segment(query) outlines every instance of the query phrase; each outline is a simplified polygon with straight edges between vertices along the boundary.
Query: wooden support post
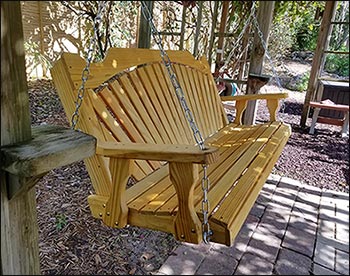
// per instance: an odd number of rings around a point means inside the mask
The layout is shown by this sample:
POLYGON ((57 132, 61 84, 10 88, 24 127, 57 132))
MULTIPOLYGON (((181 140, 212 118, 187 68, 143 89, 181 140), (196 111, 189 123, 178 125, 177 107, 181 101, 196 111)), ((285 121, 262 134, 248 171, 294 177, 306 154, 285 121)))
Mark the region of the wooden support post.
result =
POLYGON ((203 1, 199 1, 198 6, 198 10, 196 26, 196 30, 194 38, 194 44, 193 55, 196 57, 198 54, 198 46, 199 42, 200 30, 202 22, 202 17, 203 1))
MULTIPOLYGON (((146 20, 142 13, 141 12, 140 20, 139 31, 138 44, 138 48, 144 48, 149 49, 151 44, 151 32, 149 23, 147 19, 146 20)), ((147 7, 152 15, 153 13, 153 1, 145 1, 147 7)))
MULTIPOLYGON (((272 22, 275 1, 260 1, 258 10, 257 19, 260 29, 263 35, 263 39, 266 45, 268 45, 268 41, 270 29, 272 22)), ((262 73, 264 59, 265 55, 265 51, 260 38, 257 31, 258 30, 254 30, 254 43, 253 50, 251 56, 250 63, 249 74, 261 75, 262 73)), ((257 110, 257 106, 255 101, 249 101, 246 111, 244 115, 243 123, 248 125, 254 124, 257 110)), ((253 85, 250 85, 249 77, 248 80, 247 90, 246 94, 254 94, 259 92, 259 89, 253 85)))
MULTIPOLYGON (((20 1, 1 1, 1 146, 10 145, 31 139, 31 126, 25 67, 23 36, 20 1)), ((36 208, 35 188, 31 188, 29 191, 9 200, 8 193, 10 187, 26 180, 1 170, 1 275, 38 275, 40 272, 39 264, 38 231, 36 208)))
POLYGON ((185 29, 186 21, 186 16, 187 6, 183 5, 181 6, 183 7, 182 16, 181 26, 180 39, 179 50, 183 50, 184 46, 185 29))
POLYGON ((214 4, 214 10, 212 22, 210 37, 209 42, 209 47, 207 55, 208 62, 211 67, 212 64, 212 51, 214 43, 215 35, 215 30, 217 22, 218 13, 219 1, 215 1, 214 4))
POLYGON ((223 5, 221 19, 219 30, 219 36, 217 49, 216 62, 215 71, 218 71, 220 66, 219 65, 219 64, 223 58, 224 50, 223 52, 224 40, 224 34, 226 31, 227 20, 230 1, 222 1, 223 5))
POLYGON ((318 36, 316 50, 313 58, 308 86, 307 91, 304 102, 302 114, 300 123, 301 127, 305 127, 307 119, 309 115, 310 108, 309 104, 313 99, 317 86, 318 79, 323 68, 324 62, 324 52, 328 47, 331 31, 331 23, 335 15, 337 5, 337 1, 326 1, 325 8, 318 36))

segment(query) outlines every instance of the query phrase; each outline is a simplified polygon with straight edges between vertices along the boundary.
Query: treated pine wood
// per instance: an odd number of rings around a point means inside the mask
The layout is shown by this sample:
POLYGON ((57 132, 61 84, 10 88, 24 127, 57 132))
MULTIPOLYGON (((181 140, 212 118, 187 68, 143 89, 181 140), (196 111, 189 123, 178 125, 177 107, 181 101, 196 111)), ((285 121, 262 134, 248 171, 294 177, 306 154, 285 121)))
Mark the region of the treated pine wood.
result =
POLYGON ((206 147, 205 150, 200 150, 198 146, 184 145, 174 145, 156 144, 134 143, 125 143, 103 142, 99 142, 96 151, 97 154, 111 157, 115 157, 129 159, 159 160, 175 162, 185 162, 205 164, 204 163, 211 164, 217 159, 217 153, 218 149, 214 147, 206 147))
POLYGON ((288 97, 288 93, 271 93, 267 94, 251 94, 247 95, 229 96, 222 96, 221 99, 223 101, 231 101, 235 100, 236 102, 235 106, 236 110, 236 112, 235 123, 240 124, 241 124, 243 111, 245 111, 247 106, 248 100, 253 100, 264 99, 267 101, 267 105, 270 115, 270 121, 276 121, 277 119, 277 113, 279 105, 279 99, 287 98, 288 97))
POLYGON ((131 161, 123 159, 115 158, 111 158, 110 163, 110 169, 112 177, 112 190, 108 200, 105 206, 105 211, 102 216, 102 219, 106 225, 119 228, 124 227, 127 223, 128 209, 126 201, 125 192, 127 183, 130 176, 130 171, 131 161))
MULTIPOLYGON (((23 38, 23 31, 21 17, 21 9, 19 1, 1 1, 1 8, 1 122, 1 147, 23 142, 31 139, 31 128, 28 91, 26 77, 23 38)), ((13 175, 1 170, 1 275, 38 275, 40 272, 39 262, 38 231, 36 207, 35 189, 31 188, 27 193, 22 193, 18 196, 10 200, 9 195, 13 186, 22 185, 27 179, 13 175)))
POLYGON ((95 153, 95 149, 96 139, 83 133, 75 131, 59 126, 53 126, 45 125, 43 126, 37 126, 32 128, 32 139, 26 142, 1 148, 1 155, 2 161, 1 168, 9 173, 23 177, 33 177, 47 172, 55 168, 73 163, 91 156, 95 153))
POLYGON ((193 198, 193 193, 194 185, 198 178, 198 167, 197 167, 190 163, 180 163, 170 162, 169 169, 170 179, 175 188, 178 199, 178 211, 176 215, 175 222, 175 227, 176 239, 197 244, 201 242, 202 238, 201 231, 201 222, 196 214, 194 209, 193 198))
MULTIPOLYGON (((108 80, 115 75, 129 68, 136 67, 139 65, 150 63, 157 63, 161 62, 161 57, 158 50, 128 48, 110 48, 105 58, 102 63, 91 64, 90 71, 90 76, 86 83, 86 88, 93 88, 97 87, 108 80)), ((81 81, 81 73, 86 64, 86 63, 78 54, 64 53, 62 59, 67 67, 68 71, 71 76, 75 88, 79 88, 81 81)), ((211 75, 210 67, 209 68, 199 60, 194 60, 192 55, 187 51, 166 50, 170 60, 176 60, 180 63, 194 68, 207 75, 211 75)))
MULTIPOLYGON (((109 79, 113 72, 120 72, 118 76, 113 77, 105 87, 97 93, 88 93, 88 108, 93 115, 83 114, 83 126, 89 131, 103 130, 103 134, 98 134, 97 156, 106 160, 110 158, 120 160, 115 164, 109 164, 108 172, 110 177, 114 179, 108 194, 97 193, 88 197, 89 204, 94 217, 106 219, 106 207, 109 201, 109 214, 115 210, 117 219, 111 219, 106 223, 112 226, 113 222, 118 221, 122 212, 123 223, 173 233, 177 239, 194 243, 201 242, 200 228, 202 217, 201 209, 202 189, 199 179, 204 174, 200 163, 209 163, 208 173, 211 183, 208 195, 214 207, 220 209, 226 194, 239 182, 244 172, 250 169, 259 189, 253 188, 257 194, 264 180, 262 176, 269 174, 264 169, 256 171, 250 167, 280 129, 289 129, 285 124, 274 122, 275 103, 278 99, 287 97, 287 94, 237 96, 223 100, 236 100, 237 107, 249 101, 262 98, 267 99, 273 122, 254 126, 241 125, 239 121, 229 124, 212 76, 208 71, 209 66, 205 58, 196 61, 185 52, 172 53, 175 62, 174 69, 186 99, 205 141, 212 152, 207 153, 202 151, 196 146, 192 133, 165 68, 154 55, 154 50, 132 49, 125 52, 111 49, 110 53, 119 53, 115 57, 109 54, 104 62, 93 65, 94 69, 89 84, 92 89, 99 86, 98 81, 109 79), (132 171, 127 164, 135 164, 146 176, 123 192, 126 180, 132 171), (125 66, 141 65, 144 61, 148 64, 133 68, 127 72, 118 71, 125 66), (88 125, 86 119, 95 115, 98 120, 92 120, 93 124, 101 125, 92 127, 88 125), (165 160, 169 162, 157 168, 154 160, 165 160), (123 52, 131 60, 124 60, 125 56, 119 57, 123 52), (111 202, 115 202, 118 207, 114 210, 111 202)), ((214 240, 231 245, 236 228, 230 224, 230 217, 225 217, 224 221, 210 220, 211 228, 215 230, 214 240)), ((64 55, 59 62, 66 72, 61 72, 70 78, 71 92, 67 89, 62 95, 74 92, 78 86, 74 83, 80 72, 76 71, 79 66, 78 57, 64 55)), ((246 207, 253 201, 254 193, 250 194, 252 190, 242 188, 243 210, 236 218, 239 225, 250 210, 246 207)), ((272 143, 283 148, 291 132, 286 131, 281 141, 277 140, 272 143)), ((273 166, 271 159, 266 159, 262 166, 273 166)), ((279 157, 279 153, 272 153, 274 159, 279 157)), ((65 104, 75 107, 65 99, 65 104)), ((232 202, 232 207, 239 203, 232 202)))
MULTIPOLYGON (((53 77, 54 84, 58 92, 66 114, 69 120, 75 109, 75 103, 77 95, 77 91, 74 87, 72 80, 69 75, 67 66, 63 59, 55 64, 55 67, 50 69, 53 77)), ((77 126, 78 128, 102 141, 106 139, 98 118, 95 116, 94 103, 98 98, 93 96, 93 92, 89 90, 85 95, 83 102, 84 102, 80 109, 80 119, 77 126)), ((101 195, 109 195, 111 186, 110 174, 105 164, 106 160, 100 156, 95 155, 83 161, 86 164, 95 192, 101 195)))

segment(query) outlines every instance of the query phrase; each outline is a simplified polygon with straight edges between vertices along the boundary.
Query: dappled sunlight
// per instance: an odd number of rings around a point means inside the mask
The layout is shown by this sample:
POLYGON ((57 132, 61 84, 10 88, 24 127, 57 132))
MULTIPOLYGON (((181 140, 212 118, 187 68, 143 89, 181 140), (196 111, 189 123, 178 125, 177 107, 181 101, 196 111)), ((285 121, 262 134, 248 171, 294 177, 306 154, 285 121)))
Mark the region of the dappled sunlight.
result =
POLYGON ((103 110, 102 114, 101 114, 104 119, 106 119, 108 116, 108 114, 104 111, 103 110))
POLYGON ((118 64, 117 60, 113 59, 112 62, 112 66, 113 68, 117 68, 118 64))

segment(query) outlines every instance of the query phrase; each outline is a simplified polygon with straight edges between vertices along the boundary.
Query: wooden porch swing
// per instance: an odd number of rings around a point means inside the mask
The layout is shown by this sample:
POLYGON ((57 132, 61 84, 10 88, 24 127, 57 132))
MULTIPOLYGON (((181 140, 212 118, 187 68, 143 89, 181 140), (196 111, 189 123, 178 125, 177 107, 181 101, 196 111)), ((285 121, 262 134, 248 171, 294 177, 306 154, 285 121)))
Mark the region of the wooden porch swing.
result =
MULTIPOLYGON (((223 107, 208 63, 204 57, 197 61, 188 51, 170 51, 145 49, 110 48, 103 62, 90 64, 89 77, 84 83, 85 92, 84 101, 79 110, 80 119, 76 127, 97 138, 96 155, 84 160, 96 194, 87 197, 93 217, 101 219, 106 225, 119 228, 128 225, 143 227, 172 233, 178 240, 194 243, 210 241, 231 245, 291 134, 290 126, 275 119, 280 98, 286 98, 287 94, 279 93, 226 97, 225 100, 236 101, 236 117, 234 123, 229 123, 223 107), (255 125, 242 125, 242 115, 248 100, 266 99, 271 118, 267 123, 255 125), (134 185, 127 185, 131 175, 135 180, 134 185), (179 98, 179 91, 184 93, 179 98)), ((51 70, 52 76, 67 116, 74 113, 76 109, 75 101, 81 82, 81 73, 87 63, 78 54, 64 53, 51 70)))

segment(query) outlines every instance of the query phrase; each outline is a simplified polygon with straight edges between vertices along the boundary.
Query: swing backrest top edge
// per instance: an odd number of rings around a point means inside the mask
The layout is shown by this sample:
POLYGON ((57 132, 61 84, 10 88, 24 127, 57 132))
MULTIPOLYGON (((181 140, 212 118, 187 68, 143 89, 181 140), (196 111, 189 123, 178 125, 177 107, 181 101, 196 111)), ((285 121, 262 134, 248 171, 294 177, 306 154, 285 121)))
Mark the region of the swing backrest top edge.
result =
MULTIPOLYGON (((153 49, 131 48, 110 48, 102 61, 94 63, 91 63, 89 76, 85 86, 88 89, 93 89, 107 81, 112 77, 130 68, 146 64, 160 62, 162 61, 159 50, 153 49)), ((211 76, 211 71, 208 63, 205 57, 196 60, 190 52, 186 50, 166 50, 167 54, 173 63, 179 63, 196 69, 209 76, 211 76)), ((65 61, 70 75, 71 75, 75 86, 77 89, 81 84, 81 74, 87 62, 77 53, 73 53, 63 52, 60 59, 65 61)))

